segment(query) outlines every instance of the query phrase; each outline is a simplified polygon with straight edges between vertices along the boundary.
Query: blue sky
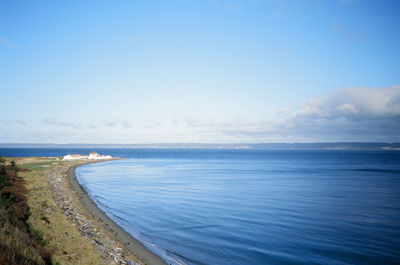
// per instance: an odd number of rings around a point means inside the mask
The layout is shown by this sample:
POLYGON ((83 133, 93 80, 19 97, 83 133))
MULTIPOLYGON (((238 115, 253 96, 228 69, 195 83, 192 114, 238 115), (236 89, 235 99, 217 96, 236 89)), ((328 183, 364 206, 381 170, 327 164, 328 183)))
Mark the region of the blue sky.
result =
POLYGON ((223 143, 248 142, 400 141, 400 1, 339 0, 323 1, 301 0, 195 1, 185 0, 163 1, 0 1, 0 85, 1 95, 0 142, 65 143, 100 143, 219 142, 223 143))

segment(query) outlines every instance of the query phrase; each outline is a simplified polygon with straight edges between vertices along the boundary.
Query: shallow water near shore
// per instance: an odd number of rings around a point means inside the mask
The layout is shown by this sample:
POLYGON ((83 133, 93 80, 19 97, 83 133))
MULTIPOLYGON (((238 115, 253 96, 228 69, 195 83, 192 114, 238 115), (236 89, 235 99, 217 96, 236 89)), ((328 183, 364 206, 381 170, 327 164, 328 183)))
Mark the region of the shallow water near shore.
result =
POLYGON ((171 264, 350 264, 396 263, 400 257, 400 155, 396 152, 316 151, 191 150, 152 151, 135 152, 130 159, 86 165, 77 169, 78 180, 102 209, 124 228, 171 264))

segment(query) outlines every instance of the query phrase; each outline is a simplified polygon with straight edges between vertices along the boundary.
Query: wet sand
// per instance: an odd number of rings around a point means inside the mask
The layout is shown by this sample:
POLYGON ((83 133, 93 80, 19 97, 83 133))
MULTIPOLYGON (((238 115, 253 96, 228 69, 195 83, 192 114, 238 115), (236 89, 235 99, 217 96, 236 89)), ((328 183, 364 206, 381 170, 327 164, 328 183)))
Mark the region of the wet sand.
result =
POLYGON ((150 265, 166 265, 167 263, 160 257, 148 249, 140 242, 123 229, 117 224, 100 209, 97 206, 94 201, 90 199, 89 195, 87 193, 82 187, 77 180, 75 173, 75 169, 80 165, 76 165, 69 168, 68 172, 68 176, 72 189, 78 194, 81 203, 92 216, 102 224, 104 228, 110 232, 115 238, 118 241, 122 244, 133 254, 139 257, 139 259, 150 265))

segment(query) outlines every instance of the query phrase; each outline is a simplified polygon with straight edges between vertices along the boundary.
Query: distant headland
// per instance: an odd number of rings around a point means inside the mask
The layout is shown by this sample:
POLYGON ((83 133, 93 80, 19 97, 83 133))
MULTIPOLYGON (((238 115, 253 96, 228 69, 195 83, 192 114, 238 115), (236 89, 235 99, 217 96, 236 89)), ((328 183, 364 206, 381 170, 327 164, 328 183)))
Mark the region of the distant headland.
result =
POLYGON ((89 149, 108 148, 153 148, 190 149, 264 149, 279 150, 277 149, 286 150, 400 150, 400 143, 367 142, 326 142, 324 143, 164 143, 142 144, 92 144, 72 143, 64 144, 42 143, 0 143, 0 148, 85 148, 89 149))

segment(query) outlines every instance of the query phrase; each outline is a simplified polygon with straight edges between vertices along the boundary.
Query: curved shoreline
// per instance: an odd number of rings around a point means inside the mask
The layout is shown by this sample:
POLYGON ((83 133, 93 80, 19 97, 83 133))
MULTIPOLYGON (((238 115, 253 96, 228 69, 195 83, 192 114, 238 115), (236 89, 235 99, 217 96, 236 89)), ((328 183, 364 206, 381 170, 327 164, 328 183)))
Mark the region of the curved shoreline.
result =
POLYGON ((75 173, 75 169, 83 164, 73 166, 68 169, 68 178, 72 188, 78 195, 81 203, 84 207, 94 218, 102 223, 104 228, 114 236, 116 240, 125 246, 130 252, 139 257, 139 259, 143 261, 147 264, 156 265, 168 265, 162 258, 151 251, 139 241, 136 239, 121 227, 113 220, 104 213, 89 196, 85 189, 80 185, 78 181, 75 173))

